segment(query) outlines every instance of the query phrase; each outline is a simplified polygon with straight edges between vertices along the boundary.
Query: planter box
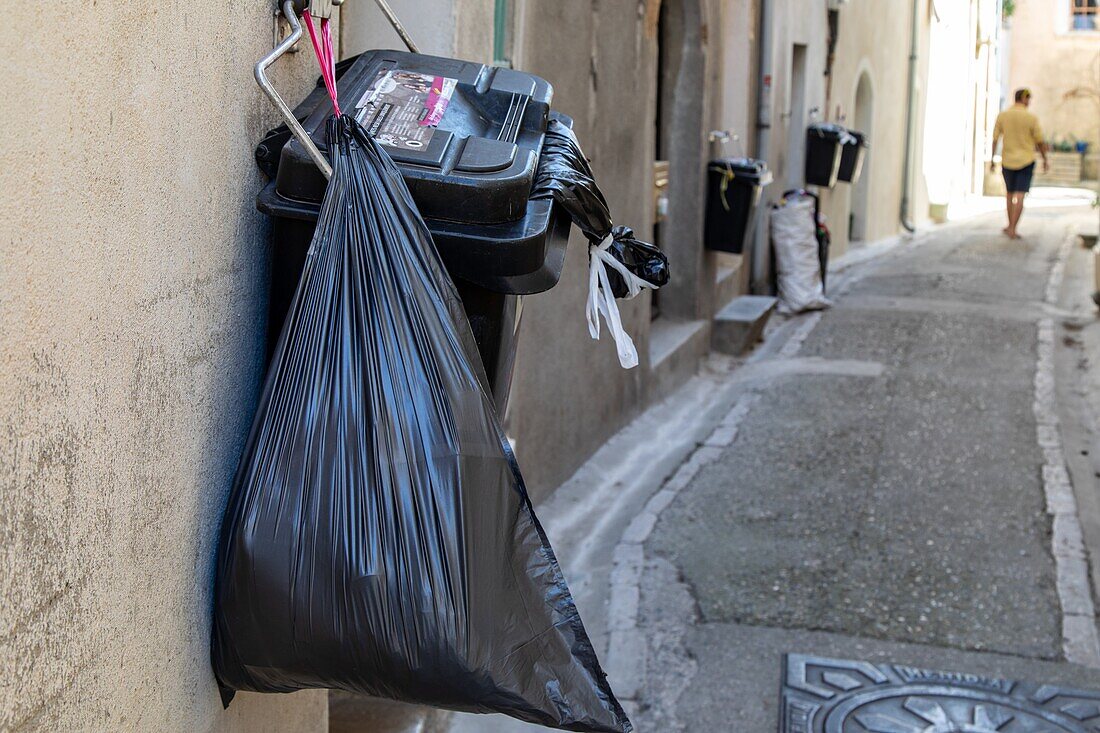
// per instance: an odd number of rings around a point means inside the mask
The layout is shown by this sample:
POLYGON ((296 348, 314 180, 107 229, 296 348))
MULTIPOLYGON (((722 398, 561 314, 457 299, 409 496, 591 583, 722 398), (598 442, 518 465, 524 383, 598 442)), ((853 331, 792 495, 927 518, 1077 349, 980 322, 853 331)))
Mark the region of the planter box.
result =
POLYGON ((1050 163, 1050 172, 1043 175, 1041 160, 1037 162, 1036 183, 1040 185, 1076 185, 1082 181, 1083 157, 1080 153, 1072 152, 1050 152, 1048 156, 1050 163))

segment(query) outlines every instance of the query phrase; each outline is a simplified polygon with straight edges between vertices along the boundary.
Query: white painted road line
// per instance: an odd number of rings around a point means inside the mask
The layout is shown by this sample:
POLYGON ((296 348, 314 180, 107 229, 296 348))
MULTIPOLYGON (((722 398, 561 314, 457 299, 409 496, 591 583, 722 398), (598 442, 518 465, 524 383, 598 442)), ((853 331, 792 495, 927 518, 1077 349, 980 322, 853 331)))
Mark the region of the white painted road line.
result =
MULTIPOLYGON (((1055 326, 1052 318, 1045 317, 1038 320, 1037 362, 1035 380, 1034 412, 1037 423, 1037 442, 1044 455, 1042 475, 1047 511, 1053 517, 1052 552, 1056 566, 1057 588, 1063 615, 1063 651, 1067 661, 1089 667, 1100 668, 1100 638, 1097 633, 1095 606, 1077 506, 1065 459, 1056 407, 1054 358, 1055 326)), ((1066 237, 1051 268, 1045 291, 1045 303, 1050 306, 1056 306, 1068 255, 1076 239, 1075 233, 1066 237)))

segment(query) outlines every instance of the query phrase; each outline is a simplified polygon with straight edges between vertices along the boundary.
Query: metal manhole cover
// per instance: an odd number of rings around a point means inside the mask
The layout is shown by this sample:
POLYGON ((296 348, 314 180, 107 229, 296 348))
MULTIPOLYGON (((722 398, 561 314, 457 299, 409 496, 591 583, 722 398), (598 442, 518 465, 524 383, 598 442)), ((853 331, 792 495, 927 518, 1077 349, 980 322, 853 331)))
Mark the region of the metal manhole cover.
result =
POLYGON ((933 671, 899 665, 869 663, 794 655, 786 657, 779 733, 1100 733, 1100 693, 990 678, 972 674, 933 671))

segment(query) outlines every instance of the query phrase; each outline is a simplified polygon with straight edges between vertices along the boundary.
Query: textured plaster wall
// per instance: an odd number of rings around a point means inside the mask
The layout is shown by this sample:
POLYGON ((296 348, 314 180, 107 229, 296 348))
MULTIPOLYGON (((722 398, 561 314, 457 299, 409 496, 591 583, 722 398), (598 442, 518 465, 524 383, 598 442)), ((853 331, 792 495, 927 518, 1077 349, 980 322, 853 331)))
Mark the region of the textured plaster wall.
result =
MULTIPOLYGON (((857 88, 862 74, 867 73, 873 92, 873 124, 871 146, 863 173, 868 179, 869 195, 866 242, 898 233, 906 136, 906 112, 908 104, 908 52, 910 44, 911 2, 883 3, 879 0, 852 0, 840 10, 838 35, 828 120, 856 126, 856 104, 857 88)), ((837 187, 823 195, 822 203, 833 238, 834 254, 840 254, 846 249, 849 237, 849 216, 853 200, 853 186, 839 182, 837 187)), ((919 170, 920 155, 913 155, 913 168, 919 170)), ((922 13, 922 27, 927 17, 922 13)))
POLYGON ((816 107, 823 110, 825 103, 824 73, 827 35, 826 26, 826 0, 773 0, 775 11, 774 33, 772 50, 773 74, 771 141, 767 159, 776 181, 766 192, 765 200, 770 203, 780 198, 790 172, 802 181, 803 175, 801 171, 788 172, 791 153, 789 143, 792 124, 803 130, 807 120, 792 120, 791 114, 793 103, 791 85, 793 45, 806 45, 806 111, 816 107))
MULTIPOLYGON (((749 68, 723 66, 723 59, 741 60, 747 52, 734 46, 726 58, 723 29, 735 22, 750 23, 755 0, 666 0, 673 31, 668 40, 681 61, 671 63, 673 107, 667 129, 673 133, 670 193, 672 214, 662 243, 671 258, 673 283, 662 294, 662 317, 652 322, 649 293, 619 303, 624 321, 638 348, 642 364, 630 371, 622 370, 605 327, 601 342, 589 339, 584 314, 588 280, 587 241, 574 229, 560 285, 551 291, 526 298, 508 428, 533 495, 540 499, 566 478, 608 438, 649 402, 660 397, 678 379, 693 373, 698 357, 688 348, 681 351, 676 371, 652 362, 653 337, 694 321, 705 339, 714 305, 715 256, 702 247, 702 195, 706 159, 719 152, 706 142, 709 130, 745 124, 738 96, 748 85, 749 68), (724 78, 735 84, 726 107, 724 78)), ((555 108, 574 117, 577 134, 608 200, 616 223, 631 226, 643 240, 653 232, 653 164, 656 157, 656 77, 660 0, 617 2, 516 0, 515 66, 547 78, 555 86, 555 108)))
MULTIPOLYGON (((250 155, 260 133, 275 122, 273 110, 252 81, 252 63, 271 47, 273 3, 263 0, 134 3, 103 1, 10 4, 0 36, 4 73, 0 78, 0 190, 4 190, 0 286, 0 729, 15 731, 319 731, 325 728, 325 694, 242 695, 223 713, 208 661, 212 567, 222 508, 258 392, 265 320, 266 229, 252 202, 262 182, 250 155)), ((280 66, 274 76, 285 90, 312 86, 312 54, 302 53, 280 66)))
MULTIPOLYGON (((391 0, 391 6, 422 53, 486 62, 491 61, 493 42, 493 0, 391 0)), ((372 49, 405 49, 404 45, 372 0, 361 0, 346 3, 342 8, 341 51, 344 57, 372 49)))
MULTIPOLYGON (((593 3, 589 0, 563 0, 552 2, 517 2, 515 67, 547 78, 555 88, 555 108, 573 117, 576 132, 607 197, 615 220, 645 233, 651 231, 653 140, 654 41, 647 36, 639 4, 632 2, 593 3)), ((516 437, 519 460, 535 497, 542 497, 568 476, 640 406, 648 364, 624 372, 619 365, 613 344, 606 332, 598 343, 589 339, 584 312, 588 278, 587 242, 574 227, 561 281, 554 290, 525 298, 508 432, 516 437)), ((621 305, 624 322, 646 360, 649 319, 648 294, 621 305)))
POLYGON ((1018 0, 1016 13, 1011 20, 1011 57, 1007 85, 1009 92, 1020 87, 1029 87, 1033 92, 1032 111, 1039 116, 1046 135, 1050 138, 1063 139, 1070 136, 1089 141, 1094 153, 1100 147, 1100 31, 1084 32, 1070 32, 1067 28, 1068 6, 1059 0, 1018 0))
MULTIPOLYGON (((825 1, 775 0, 773 108, 769 162, 777 181, 765 192, 765 202, 777 201, 789 179, 805 180, 802 172, 788 170, 792 164, 792 124, 804 129, 803 120, 795 120, 791 85, 793 45, 806 45, 806 110, 819 109, 816 120, 855 125, 856 90, 862 73, 869 76, 873 90, 873 145, 862 175, 870 177, 867 242, 898 233, 904 158, 911 6, 909 2, 883 3, 879 0, 854 0, 840 7, 838 40, 834 59, 831 95, 826 101, 827 7, 825 1)), ((920 170, 922 144, 919 132, 923 127, 923 85, 926 73, 928 6, 922 7, 913 163, 912 209, 918 222, 926 218, 927 196, 920 170)), ((832 234, 832 256, 840 256, 848 246, 853 187, 841 182, 832 190, 820 190, 822 209, 832 234)), ((805 145, 799 133, 797 145, 805 145)))
POLYGON ((758 58, 759 0, 726 0, 720 4, 721 12, 720 39, 722 51, 721 56, 721 80, 718 86, 720 94, 719 129, 732 130, 740 136, 740 141, 728 144, 723 152, 728 155, 751 154, 754 150, 754 136, 756 117, 756 70, 758 58))

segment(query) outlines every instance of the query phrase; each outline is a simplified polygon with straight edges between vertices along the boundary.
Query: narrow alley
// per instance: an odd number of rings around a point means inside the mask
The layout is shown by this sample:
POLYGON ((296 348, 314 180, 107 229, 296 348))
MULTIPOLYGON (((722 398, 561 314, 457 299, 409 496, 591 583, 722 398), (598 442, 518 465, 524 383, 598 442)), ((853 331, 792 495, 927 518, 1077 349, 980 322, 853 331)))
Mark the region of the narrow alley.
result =
MULTIPOLYGON (((999 235, 992 214, 866 255, 833 277, 834 308, 779 323, 763 348, 743 365, 713 359, 709 371, 614 438, 544 509, 551 538, 563 546, 576 542, 568 570, 586 620, 608 644, 609 675, 621 697, 629 699, 640 731, 805 731, 793 721, 779 729, 784 654, 947 671, 998 688, 1002 679, 1088 689, 1100 701, 1100 655, 1083 541, 1093 547, 1100 522, 1096 474, 1086 445, 1061 446, 1058 425, 1078 418, 1085 365, 1078 350, 1090 329, 1091 256, 1075 235, 1092 214, 1083 207, 1036 209, 1027 238, 1013 242, 999 235), (1062 477, 1070 449, 1076 499, 1062 477), (1051 377, 1063 368, 1054 400, 1051 377)), ((886 727, 836 727, 828 730, 925 731, 920 715, 900 709, 900 697, 886 727)), ((525 730, 513 721, 460 716, 455 731, 525 730)), ((1015 725, 990 730, 1036 730, 1022 714, 1015 725)))
POLYGON ((202 0, 167 4, 106 2, 14 3, 0 43, 5 128, 0 184, 8 200, 0 267, 0 733, 1100 733, 1100 0, 202 0))

